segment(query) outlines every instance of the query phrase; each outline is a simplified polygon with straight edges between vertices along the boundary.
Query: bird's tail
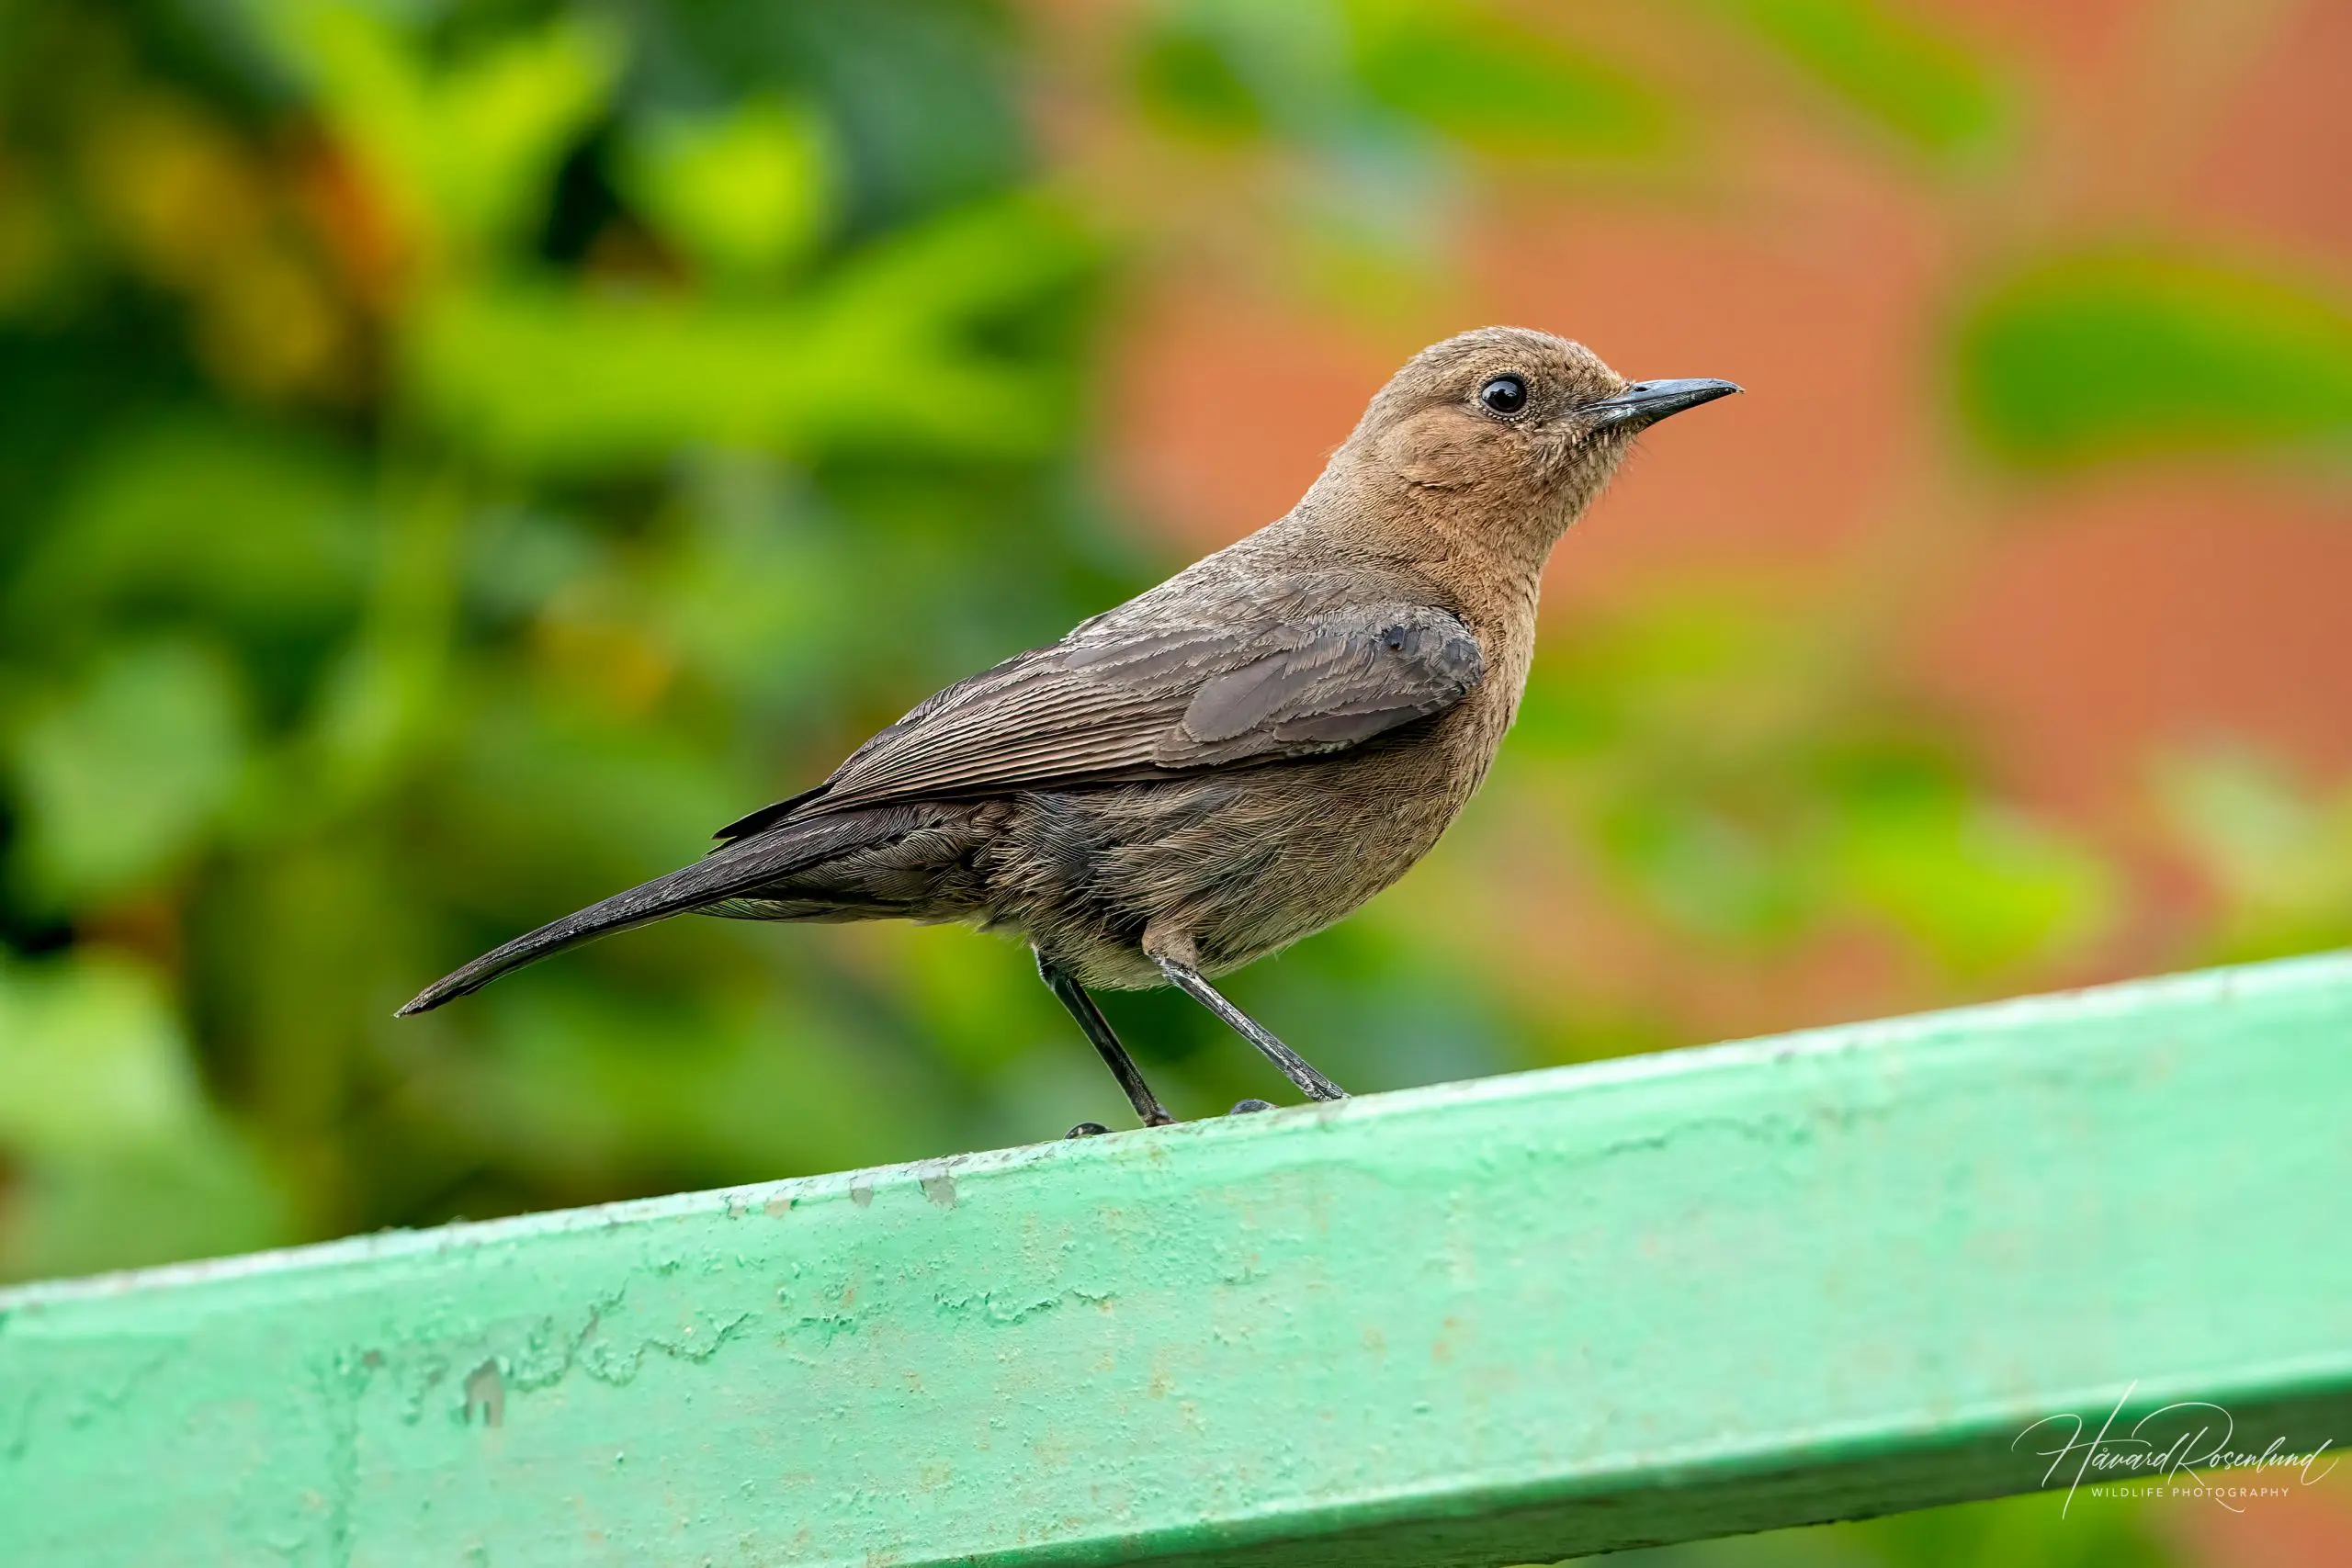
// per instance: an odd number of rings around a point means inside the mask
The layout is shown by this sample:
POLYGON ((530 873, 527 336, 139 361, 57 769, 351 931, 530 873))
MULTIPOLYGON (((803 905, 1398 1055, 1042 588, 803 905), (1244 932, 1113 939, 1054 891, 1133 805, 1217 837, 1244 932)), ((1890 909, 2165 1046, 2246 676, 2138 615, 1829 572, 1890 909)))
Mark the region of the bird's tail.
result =
POLYGON ((840 852, 843 840, 863 838, 854 818, 831 818, 807 824, 814 832, 773 831, 725 845, 700 861, 611 897, 503 943, 431 985, 399 1010, 397 1016, 416 1015, 473 992, 504 974, 578 943, 733 898, 840 852))

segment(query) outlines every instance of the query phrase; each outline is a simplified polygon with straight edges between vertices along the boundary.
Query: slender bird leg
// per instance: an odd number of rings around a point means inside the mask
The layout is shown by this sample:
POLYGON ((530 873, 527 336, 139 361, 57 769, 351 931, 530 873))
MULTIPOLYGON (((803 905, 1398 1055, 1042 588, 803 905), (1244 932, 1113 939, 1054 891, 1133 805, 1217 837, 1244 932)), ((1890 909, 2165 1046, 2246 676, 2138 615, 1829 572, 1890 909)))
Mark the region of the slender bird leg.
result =
POLYGON ((1347 1098, 1346 1092, 1288 1047, 1282 1041, 1227 998, 1193 967, 1166 955, 1153 955, 1155 963, 1170 982, 1221 1019, 1261 1052, 1276 1067, 1310 1099, 1325 1101, 1347 1098))
POLYGON ((1096 1004, 1075 977, 1038 953, 1037 961, 1040 976, 1076 1021, 1122 1087, 1145 1126, 1168 1125, 1175 1120, 1159 1102, 1096 1004))

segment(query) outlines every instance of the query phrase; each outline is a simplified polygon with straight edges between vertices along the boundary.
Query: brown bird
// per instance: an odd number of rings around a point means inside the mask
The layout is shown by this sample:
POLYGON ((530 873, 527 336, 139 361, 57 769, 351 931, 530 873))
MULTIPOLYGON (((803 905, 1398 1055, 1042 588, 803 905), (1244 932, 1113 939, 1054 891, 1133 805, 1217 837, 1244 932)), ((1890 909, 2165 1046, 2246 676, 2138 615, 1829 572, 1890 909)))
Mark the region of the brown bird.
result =
POLYGON ((1094 1044, 1148 1125, 1171 1121, 1087 991, 1177 986, 1244 1036, 1311 1099, 1341 1099, 1343 1091, 1216 990, 1210 981, 1340 919, 1396 879, 1434 844, 1483 780, 1519 705, 1533 651, 1540 577, 1555 541, 1604 487, 1643 427, 1740 389, 1715 378, 1627 383, 1584 346, 1539 332, 1493 327, 1448 339, 1419 353, 1388 382, 1297 506, 1275 522, 1068 634, 938 693, 856 750, 824 783, 726 826, 707 857, 504 943, 430 987, 400 1011, 416 1014, 473 991, 503 973, 590 938, 688 911, 758 919, 961 921, 1019 934, 1033 946, 1041 976, 1094 1044))

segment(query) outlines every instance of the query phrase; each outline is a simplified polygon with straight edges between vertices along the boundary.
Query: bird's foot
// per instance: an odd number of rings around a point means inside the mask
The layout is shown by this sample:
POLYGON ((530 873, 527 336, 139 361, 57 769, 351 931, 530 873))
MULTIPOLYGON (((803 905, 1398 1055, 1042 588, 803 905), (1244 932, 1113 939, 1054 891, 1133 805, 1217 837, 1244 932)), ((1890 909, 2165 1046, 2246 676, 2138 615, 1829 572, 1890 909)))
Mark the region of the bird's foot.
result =
POLYGON ((1276 1109, 1272 1102, 1260 1099, 1253 1099, 1241 1100, 1232 1107, 1228 1114, 1233 1115, 1248 1114, 1270 1111, 1276 1109))
POLYGON ((1065 1135, 1065 1140, 1083 1138, 1106 1134, 1110 1130, 1104 1124, 1091 1121, 1076 1123, 1065 1135))

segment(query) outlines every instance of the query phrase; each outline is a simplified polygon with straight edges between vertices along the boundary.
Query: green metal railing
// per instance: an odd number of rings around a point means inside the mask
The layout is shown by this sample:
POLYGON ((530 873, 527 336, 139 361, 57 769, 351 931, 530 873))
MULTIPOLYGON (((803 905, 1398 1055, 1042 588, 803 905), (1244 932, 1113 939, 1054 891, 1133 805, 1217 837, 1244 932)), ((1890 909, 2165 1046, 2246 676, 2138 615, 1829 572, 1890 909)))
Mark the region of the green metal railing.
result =
POLYGON ((1875 1513, 2066 1483, 2036 1419, 2212 1400, 2256 1447, 2352 1438, 2352 959, 2335 955, 898 1168, 473 1224, 0 1292, 0 1562, 29 1564, 707 1564, 1013 1562, 1498 1563, 1875 1513))

